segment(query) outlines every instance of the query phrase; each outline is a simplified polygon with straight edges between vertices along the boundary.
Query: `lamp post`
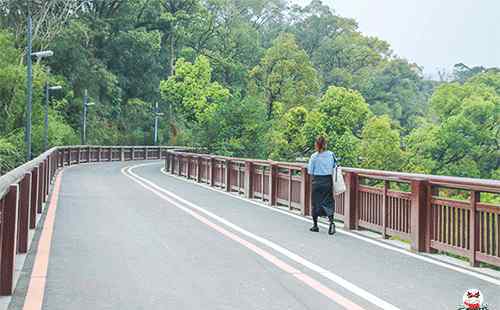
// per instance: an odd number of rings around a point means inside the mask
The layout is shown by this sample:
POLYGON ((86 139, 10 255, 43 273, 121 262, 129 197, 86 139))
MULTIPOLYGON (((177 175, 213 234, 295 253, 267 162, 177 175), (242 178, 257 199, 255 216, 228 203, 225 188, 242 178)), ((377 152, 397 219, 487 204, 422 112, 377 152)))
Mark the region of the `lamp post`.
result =
POLYGON ((31 16, 28 17, 27 38, 27 51, 26 55, 27 59, 27 101, 26 116, 25 135, 26 153, 26 157, 27 161, 31 160, 32 156, 32 141, 31 137, 32 123, 32 78, 33 80, 32 71, 32 56, 37 57, 38 61, 45 57, 49 57, 53 56, 53 51, 43 51, 32 53, 32 20, 31 16))
POLYGON ((155 104, 155 109, 154 113, 155 117, 154 132, 154 145, 157 145, 158 143, 158 133, 159 117, 164 115, 164 113, 159 112, 159 106, 157 101, 155 104))
POLYGON ((82 145, 85 145, 86 143, 86 127, 87 115, 88 107, 93 105, 96 103, 92 102, 88 103, 88 92, 85 88, 83 102, 82 121, 82 126, 81 141, 82 145))
POLYGON ((44 150, 45 152, 48 148, 48 115, 50 96, 50 91, 62 90, 61 89, 63 88, 60 86, 54 86, 50 87, 48 81, 46 81, 45 86, 45 107, 44 128, 44 150))

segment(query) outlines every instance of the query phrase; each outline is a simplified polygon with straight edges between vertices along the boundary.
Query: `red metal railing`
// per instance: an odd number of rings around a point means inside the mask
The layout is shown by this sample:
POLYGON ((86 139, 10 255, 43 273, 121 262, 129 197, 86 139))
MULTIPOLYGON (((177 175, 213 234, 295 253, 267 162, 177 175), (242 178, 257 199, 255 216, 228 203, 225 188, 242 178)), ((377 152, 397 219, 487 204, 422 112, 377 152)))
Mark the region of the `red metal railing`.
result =
POLYGON ((36 228, 37 214, 43 213, 43 206, 47 202, 49 190, 58 169, 62 167, 81 163, 113 161, 157 159, 165 158, 168 150, 173 147, 157 147, 149 146, 145 147, 129 146, 110 147, 98 146, 73 146, 53 148, 31 161, 0 177, 0 295, 11 295, 13 290, 13 279, 16 254, 26 253, 28 249, 28 231, 36 228))
MULTIPOLYGON (((367 229, 381 233, 383 237, 397 237, 410 241, 413 250, 424 252, 442 251, 467 257, 475 267, 480 262, 500 266, 500 205, 480 202, 481 194, 488 193, 496 195, 500 194, 500 181, 403 173, 349 168, 343 168, 347 191, 335 197, 336 203, 336 217, 344 222, 346 229, 367 229), (459 193, 468 193, 468 198, 453 199, 459 193)), ((168 151, 165 166, 168 172, 214 186, 229 192, 238 192, 248 198, 258 199, 274 206, 285 206, 304 215, 310 215, 310 179, 304 164, 296 163, 285 163, 168 151)))

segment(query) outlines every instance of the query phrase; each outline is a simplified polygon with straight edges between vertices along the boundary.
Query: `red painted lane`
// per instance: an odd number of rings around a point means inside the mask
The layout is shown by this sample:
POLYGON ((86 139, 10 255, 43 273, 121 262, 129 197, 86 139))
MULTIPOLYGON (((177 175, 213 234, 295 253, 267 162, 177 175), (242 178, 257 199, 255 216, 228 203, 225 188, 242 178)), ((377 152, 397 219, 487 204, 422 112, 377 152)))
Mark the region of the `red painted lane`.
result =
POLYGON ((54 186, 47 214, 39 242, 29 285, 23 308, 23 310, 38 310, 42 308, 48 267, 55 218, 61 183, 62 172, 57 175, 54 186))

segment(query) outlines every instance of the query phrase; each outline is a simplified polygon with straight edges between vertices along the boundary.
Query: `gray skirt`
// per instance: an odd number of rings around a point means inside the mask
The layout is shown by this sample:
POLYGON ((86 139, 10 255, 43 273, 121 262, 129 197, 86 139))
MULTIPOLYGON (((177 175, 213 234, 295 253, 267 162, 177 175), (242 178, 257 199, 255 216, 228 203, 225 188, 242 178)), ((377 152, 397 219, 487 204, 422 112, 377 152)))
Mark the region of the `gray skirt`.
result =
POLYGON ((335 202, 333 198, 333 183, 331 174, 326 176, 313 176, 312 185, 312 216, 315 217, 325 216, 329 217, 334 215, 335 202))

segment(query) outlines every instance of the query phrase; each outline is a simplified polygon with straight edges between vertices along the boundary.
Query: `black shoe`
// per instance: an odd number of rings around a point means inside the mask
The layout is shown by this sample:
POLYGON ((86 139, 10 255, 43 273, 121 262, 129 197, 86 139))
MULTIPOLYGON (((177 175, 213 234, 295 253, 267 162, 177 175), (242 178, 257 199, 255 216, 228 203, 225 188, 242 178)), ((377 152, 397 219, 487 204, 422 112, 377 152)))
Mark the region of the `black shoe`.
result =
POLYGON ((331 222, 333 223, 330 223, 329 229, 328 231, 329 235, 333 235, 337 232, 336 231, 335 223, 331 222))
POLYGON ((310 229, 311 232, 319 232, 319 230, 318 226, 314 225, 316 226, 314 226, 311 228, 310 229))

